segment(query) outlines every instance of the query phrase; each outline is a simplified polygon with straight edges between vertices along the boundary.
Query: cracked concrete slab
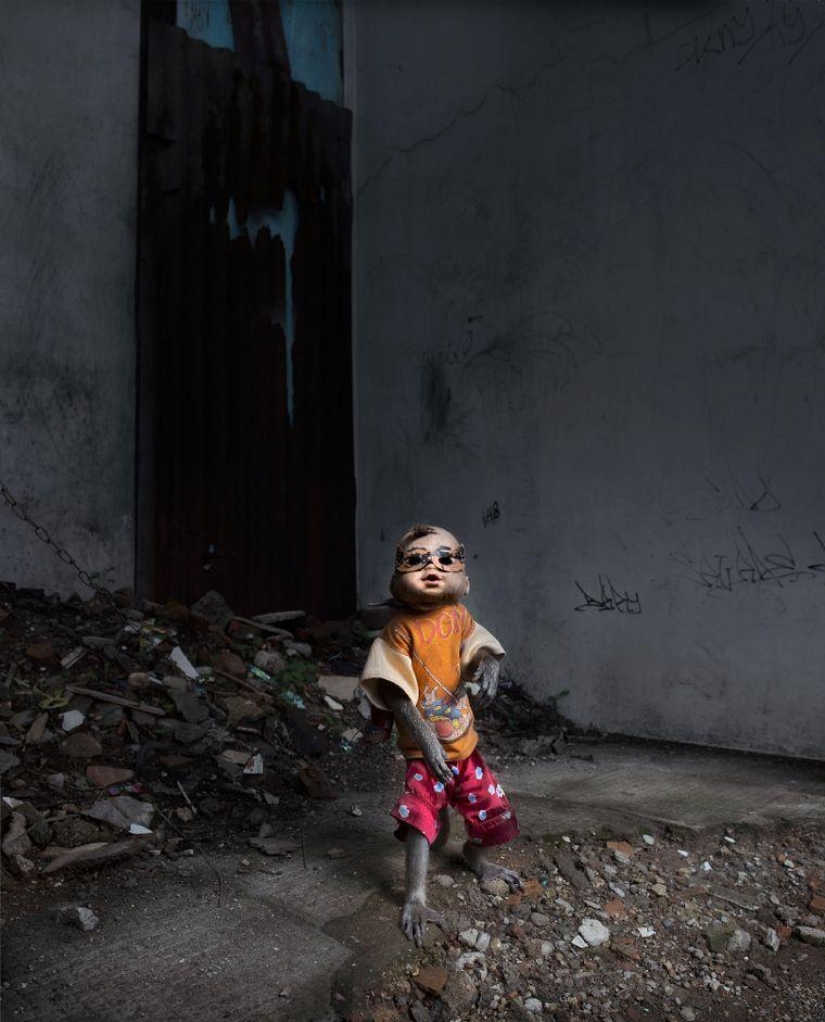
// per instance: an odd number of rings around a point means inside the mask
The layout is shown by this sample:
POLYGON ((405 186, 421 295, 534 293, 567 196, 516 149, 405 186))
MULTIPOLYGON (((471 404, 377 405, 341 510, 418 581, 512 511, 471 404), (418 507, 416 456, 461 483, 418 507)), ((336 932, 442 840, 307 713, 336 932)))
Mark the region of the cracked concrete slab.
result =
MULTIPOLYGON (((3 1004, 8 1018, 46 1022, 111 1022, 126 1015, 140 1019, 222 1019, 235 1022, 264 1018, 279 1022, 335 1022, 391 961, 409 948, 397 925, 403 889, 403 846, 392 837, 393 822, 388 813, 396 792, 348 792, 345 799, 311 807, 292 834, 300 848, 287 859, 270 859, 251 851, 168 860, 162 857, 110 868, 93 876, 67 876, 60 886, 37 885, 4 907, 3 1004), (58 924, 53 912, 59 903, 88 904, 102 920, 91 934, 58 924), (341 858, 329 858, 333 847, 347 853, 341 858)), ((697 749, 627 743, 571 746, 560 759, 534 762, 490 759, 518 810, 524 832, 534 837, 600 827, 676 826, 694 830, 731 824, 771 825, 783 821, 825 823, 825 772, 820 765, 697 749)), ((454 853, 462 837, 455 826, 450 848, 454 853)))
POLYGON ((511 791, 525 802, 519 817, 539 830, 578 829, 634 821, 692 829, 736 823, 762 825, 785 820, 825 822, 825 772, 821 765, 806 761, 790 761, 694 747, 628 743, 579 746, 571 755, 555 760, 508 767, 507 774, 511 791))

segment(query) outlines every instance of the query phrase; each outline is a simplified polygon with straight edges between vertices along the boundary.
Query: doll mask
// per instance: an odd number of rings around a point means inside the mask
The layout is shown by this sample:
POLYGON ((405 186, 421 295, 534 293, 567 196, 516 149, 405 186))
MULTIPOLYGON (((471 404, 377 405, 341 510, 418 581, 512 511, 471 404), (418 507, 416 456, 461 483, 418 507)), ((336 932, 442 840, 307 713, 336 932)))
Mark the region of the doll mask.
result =
POLYGON ((469 580, 466 575, 464 546, 453 535, 440 527, 430 526, 416 526, 403 536, 396 549, 395 569, 390 585, 391 592, 399 601, 414 608, 427 609, 443 604, 455 603, 469 592, 469 580))

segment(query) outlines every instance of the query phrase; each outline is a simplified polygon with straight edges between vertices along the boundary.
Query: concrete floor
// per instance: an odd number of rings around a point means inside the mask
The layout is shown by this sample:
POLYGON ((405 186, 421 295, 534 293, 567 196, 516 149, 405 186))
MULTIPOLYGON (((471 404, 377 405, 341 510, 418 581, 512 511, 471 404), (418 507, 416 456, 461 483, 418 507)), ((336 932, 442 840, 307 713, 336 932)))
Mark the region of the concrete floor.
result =
MULTIPOLYGON (((311 807, 302 825, 290 831, 303 847, 286 860, 265 859, 252 852, 154 862, 110 868, 96 877, 67 877, 62 888, 21 904, 4 926, 4 1018, 57 1022, 111 1022, 126 1015, 141 1019, 318 1022, 338 1018, 330 1005, 345 1006, 354 989, 366 987, 391 959, 409 949, 397 928, 403 877, 403 849, 392 837, 392 822, 387 813, 395 792, 350 793, 335 802, 311 807), (64 902, 90 904, 102 923, 91 935, 56 925, 51 910, 56 896, 64 902), (345 858, 329 858, 332 848, 344 849, 345 858)), ((535 838, 609 826, 633 830, 666 827, 695 830, 733 824, 769 826, 783 822, 825 824, 825 769, 820 765, 691 748, 629 743, 572 745, 554 761, 491 761, 519 814, 523 831, 535 838)))

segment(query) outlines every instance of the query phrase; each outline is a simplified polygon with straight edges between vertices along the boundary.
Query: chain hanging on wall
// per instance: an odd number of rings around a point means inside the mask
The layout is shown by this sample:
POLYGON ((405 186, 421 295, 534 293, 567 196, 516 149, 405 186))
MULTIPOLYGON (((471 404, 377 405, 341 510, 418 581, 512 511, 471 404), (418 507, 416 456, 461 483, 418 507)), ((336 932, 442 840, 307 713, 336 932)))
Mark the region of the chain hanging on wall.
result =
POLYGON ((60 560, 74 570, 79 580, 86 586, 91 589, 120 613, 120 610, 111 592, 105 587, 94 581, 93 576, 79 565, 72 555, 63 547, 54 540, 46 529, 32 518, 10 492, 1 479, 0 481, 0 495, 16 517, 31 527, 38 539, 45 544, 53 548, 60 560))

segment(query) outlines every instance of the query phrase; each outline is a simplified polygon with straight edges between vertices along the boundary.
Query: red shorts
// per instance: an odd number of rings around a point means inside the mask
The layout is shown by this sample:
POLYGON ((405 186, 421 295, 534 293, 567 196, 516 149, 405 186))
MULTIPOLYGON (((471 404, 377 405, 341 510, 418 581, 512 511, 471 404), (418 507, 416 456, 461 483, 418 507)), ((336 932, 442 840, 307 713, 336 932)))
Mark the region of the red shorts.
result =
POLYGON ((469 840, 481 846, 493 846, 503 844, 515 838, 519 832, 518 824, 509 802, 495 776, 478 752, 474 751, 467 759, 449 763, 456 780, 445 785, 435 779, 423 759, 408 760, 404 791, 391 814, 401 823, 395 834, 403 841, 407 826, 412 826, 423 834, 431 844, 440 830, 439 813, 446 805, 450 805, 463 816, 469 840))

